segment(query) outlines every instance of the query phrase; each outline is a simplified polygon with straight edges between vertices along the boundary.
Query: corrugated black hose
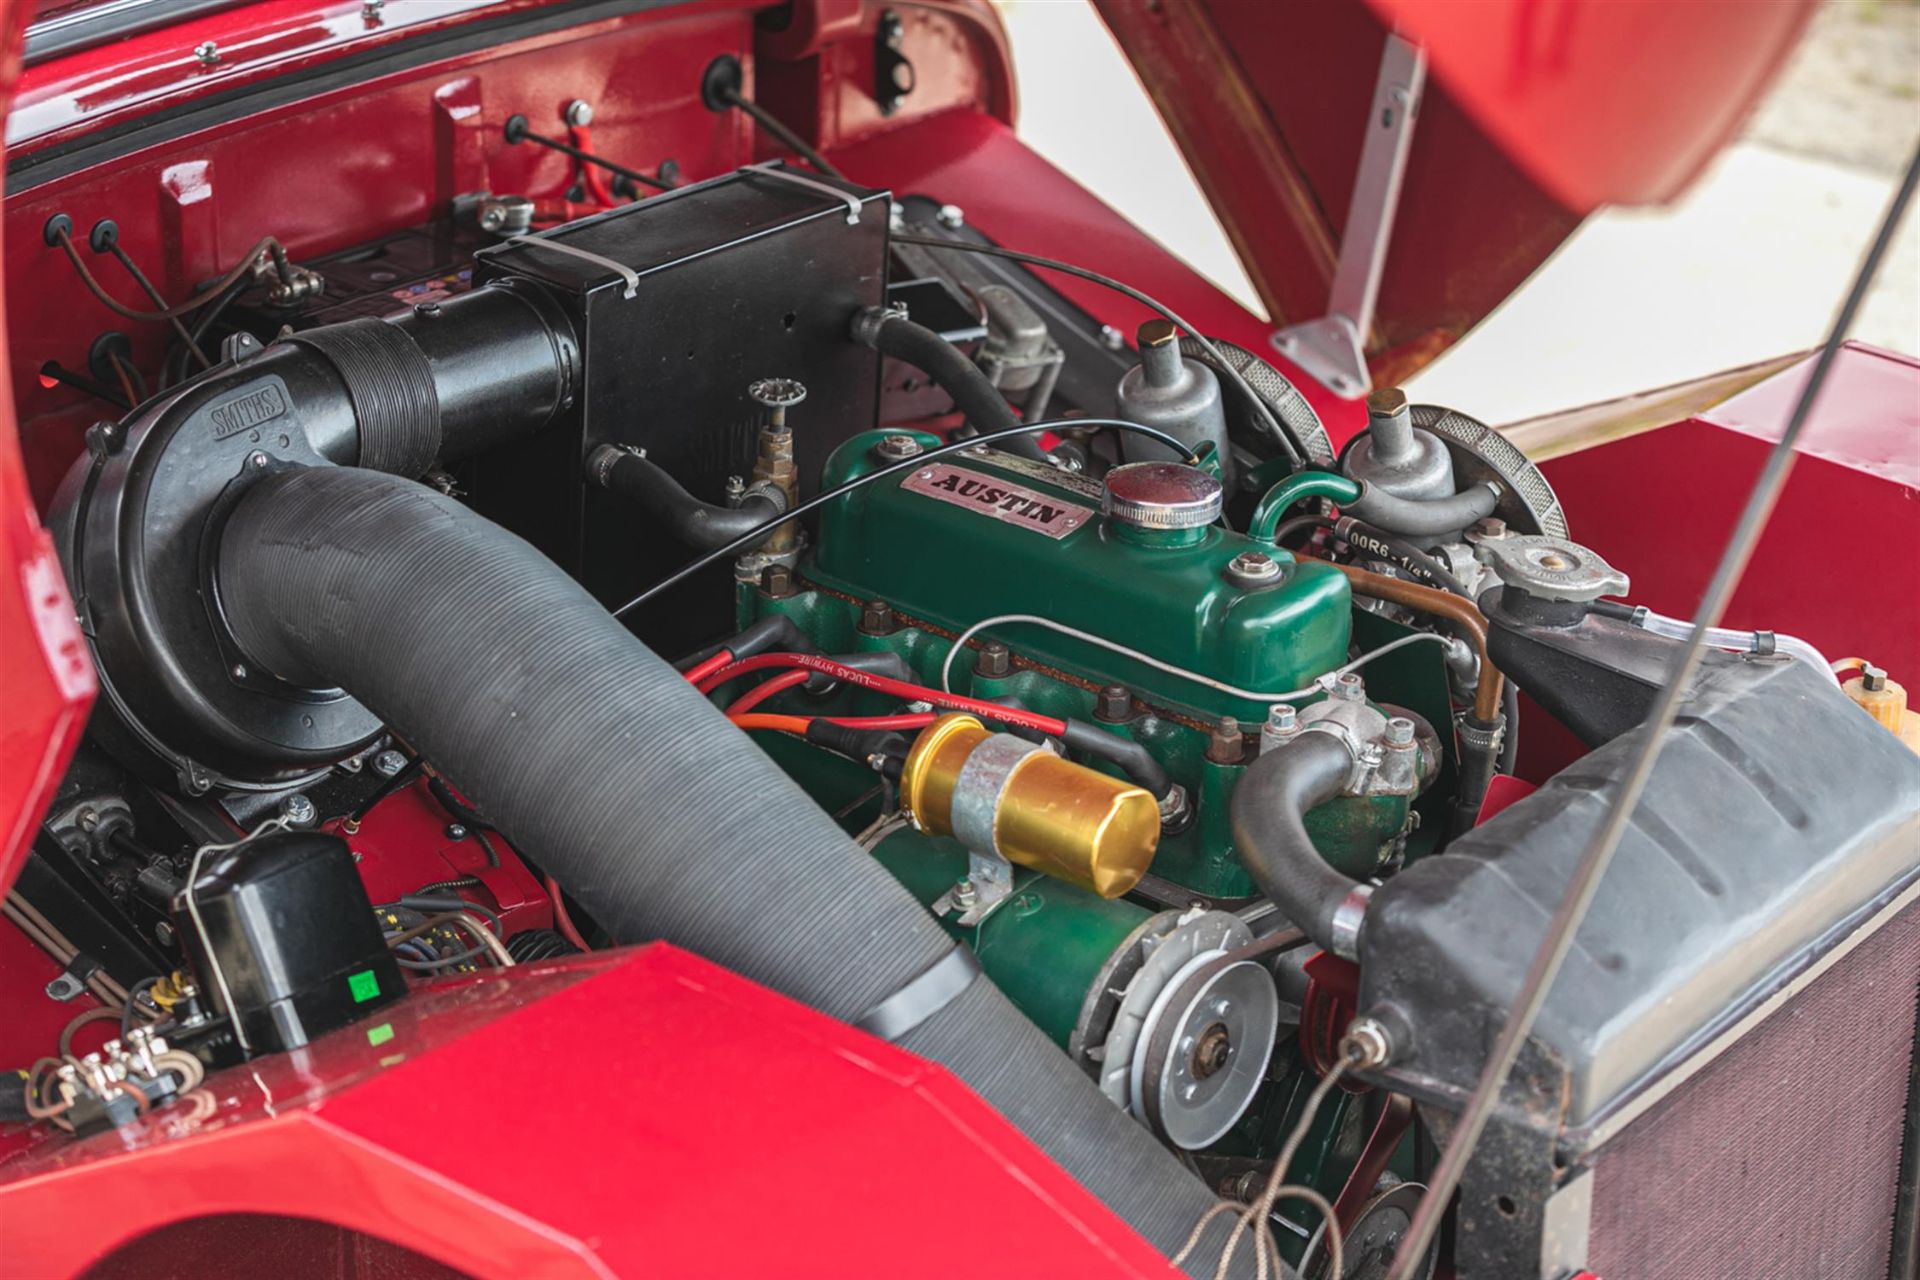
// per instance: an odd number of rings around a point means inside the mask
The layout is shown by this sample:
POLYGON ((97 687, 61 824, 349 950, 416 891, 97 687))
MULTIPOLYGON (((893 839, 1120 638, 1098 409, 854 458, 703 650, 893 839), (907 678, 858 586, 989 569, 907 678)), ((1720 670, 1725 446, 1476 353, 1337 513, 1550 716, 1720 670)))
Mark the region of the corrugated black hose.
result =
MULTIPOLYGON (((840 1019, 872 1026, 911 1024, 897 1043, 948 1067, 1159 1249, 1171 1253, 1215 1198, 1138 1124, 1120 1111, 987 981, 970 980, 932 916, 715 707, 530 545, 434 490, 390 474, 322 467, 267 476, 237 503, 225 525, 216 569, 234 636, 251 659, 296 684, 345 687, 429 759, 512 841, 553 874, 617 937, 672 940, 840 1019), (955 977, 945 1003, 896 999, 955 977)), ((1201 1249, 1192 1265, 1208 1274, 1217 1250, 1201 1249)))

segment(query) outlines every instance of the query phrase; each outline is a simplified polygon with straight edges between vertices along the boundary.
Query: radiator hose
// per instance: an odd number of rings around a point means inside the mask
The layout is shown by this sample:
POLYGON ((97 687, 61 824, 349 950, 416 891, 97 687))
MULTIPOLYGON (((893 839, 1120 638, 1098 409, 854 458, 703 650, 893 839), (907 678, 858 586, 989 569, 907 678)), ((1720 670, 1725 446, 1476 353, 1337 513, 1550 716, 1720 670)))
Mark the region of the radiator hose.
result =
MULTIPOLYGON (((973 433, 990 433, 1019 426, 1019 420, 1007 402, 979 366, 933 330, 907 319, 904 315, 875 308, 856 314, 852 332, 856 341, 918 369, 947 393, 973 433)), ((1024 436, 1001 441, 997 447, 1040 461, 1048 460, 1048 454, 1033 440, 1024 436)))
MULTIPOLYGON (((679 675, 527 543, 436 491, 394 475, 318 466, 263 477, 235 505, 223 529, 215 571, 233 635, 250 659, 296 684, 343 687, 421 751, 511 840, 559 879, 618 938, 671 940, 835 1017, 885 1032, 905 1049, 945 1065, 1162 1252, 1174 1253, 1215 1197, 1147 1132, 1114 1105, 988 982, 961 976, 940 993, 932 976, 955 973, 953 944, 909 892, 854 844, 796 784, 679 675), (895 994, 920 990, 921 1008, 906 1008, 895 994)), ((1221 1217, 1190 1265, 1209 1274, 1232 1217, 1221 1217)), ((955 1215, 965 1216, 966 1189, 956 1187, 955 1215)))
POLYGON ((1339 796, 1354 763, 1345 745, 1329 733, 1307 731, 1263 755, 1240 777, 1230 807, 1234 846, 1252 878, 1285 917, 1321 947, 1349 959, 1357 958, 1356 940, 1365 888, 1328 864, 1311 841, 1303 820, 1310 810, 1339 796))

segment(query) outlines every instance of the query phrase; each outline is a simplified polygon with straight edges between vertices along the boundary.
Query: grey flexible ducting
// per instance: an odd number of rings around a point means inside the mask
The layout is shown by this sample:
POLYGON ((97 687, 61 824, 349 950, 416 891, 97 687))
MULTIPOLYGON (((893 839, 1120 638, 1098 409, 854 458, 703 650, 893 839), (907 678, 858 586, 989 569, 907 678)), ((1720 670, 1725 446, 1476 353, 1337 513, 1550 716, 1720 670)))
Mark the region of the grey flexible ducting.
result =
MULTIPOLYGON (((216 573, 234 635, 250 658, 292 682, 345 687, 437 764, 484 815, 575 895, 617 938, 671 940, 844 1021, 857 1019, 942 959, 953 945, 928 912, 826 816, 796 784, 674 671, 529 544, 428 487, 386 474, 316 467, 264 477, 235 506, 223 531, 216 573)), ((977 981, 898 1041, 953 1071, 1159 1250, 1175 1252, 1215 1197, 1134 1121, 1123 1114, 988 982, 977 981)), ((1209 1275, 1232 1217, 1221 1216, 1189 1265, 1209 1275)), ((966 1187, 955 1187, 955 1213, 965 1215, 966 1187)))
POLYGON ((1338 796, 1354 764, 1345 745, 1328 732, 1304 731, 1294 739, 1259 757, 1236 784, 1230 807, 1234 846, 1254 881, 1286 918, 1324 949, 1345 954, 1351 947, 1335 947, 1335 914, 1358 883, 1326 863, 1305 831, 1304 816, 1313 808, 1338 796))

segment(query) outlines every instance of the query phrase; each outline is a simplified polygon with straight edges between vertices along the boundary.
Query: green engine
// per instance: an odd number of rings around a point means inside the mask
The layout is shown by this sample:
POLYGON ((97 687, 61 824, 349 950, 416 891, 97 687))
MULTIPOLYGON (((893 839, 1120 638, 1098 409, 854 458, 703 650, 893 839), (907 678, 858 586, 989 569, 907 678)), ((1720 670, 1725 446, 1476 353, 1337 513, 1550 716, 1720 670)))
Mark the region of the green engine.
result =
MULTIPOLYGON (((1222 1177, 1267 1149, 1297 1099, 1293 1034, 1305 992, 1304 949, 1261 952, 1275 924, 1234 850, 1229 807, 1236 780, 1259 755, 1310 725, 1343 734, 1371 770, 1307 819, 1317 849, 1342 872, 1364 879, 1419 854, 1444 813, 1436 780, 1451 773, 1448 688, 1443 646, 1405 645, 1341 676, 1356 651, 1370 652, 1410 633, 1397 620, 1356 607, 1347 577, 1332 564, 1296 557, 1224 527, 1221 483, 1207 468, 1150 462, 1112 469, 1103 483, 983 447, 942 457, 858 487, 823 511, 814 548, 737 586, 738 624, 785 614, 823 655, 894 655, 914 683, 1094 727, 1143 748, 1156 767, 1160 829, 1147 874, 1115 898, 1020 865, 989 903, 981 849, 903 816, 894 787, 852 761, 779 734, 760 734, 763 744, 977 955, 987 973, 1120 1104, 1175 1146, 1217 1161, 1222 1177)), ((941 442, 929 435, 875 431, 850 438, 827 462, 822 488, 909 460, 941 442)), ((897 700, 844 684, 821 693, 792 689, 757 709, 812 715, 864 715, 899 709, 897 700)), ((1342 1107, 1317 1121, 1318 1158, 1332 1159, 1342 1140, 1342 1107)), ((1128 776, 1124 765, 1068 744, 1067 755, 1115 779, 1128 776)))

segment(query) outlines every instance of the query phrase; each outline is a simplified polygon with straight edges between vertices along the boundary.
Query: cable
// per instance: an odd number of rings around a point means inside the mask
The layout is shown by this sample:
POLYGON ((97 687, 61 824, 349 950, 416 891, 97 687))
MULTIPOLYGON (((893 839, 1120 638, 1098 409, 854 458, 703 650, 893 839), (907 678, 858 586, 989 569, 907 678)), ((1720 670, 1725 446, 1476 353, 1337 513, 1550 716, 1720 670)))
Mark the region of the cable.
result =
POLYGON ((562 891, 556 879, 549 874, 545 879, 545 886, 550 896, 556 928, 566 939, 584 953, 592 950, 584 936, 571 919, 563 899, 562 891))
POLYGON ((805 683, 812 677, 805 670, 794 670, 771 678, 758 685, 728 706, 727 713, 730 717, 742 714, 752 710, 779 693, 805 683))
POLYGON ((70 1021, 60 1034, 58 1043, 60 1055, 64 1058, 71 1055, 76 1034, 83 1027, 93 1022, 111 1019, 116 1020, 120 1017, 120 1009, 102 1006, 85 1011, 70 1021))
POLYGON ((822 174, 845 180, 844 174, 796 133, 766 109, 741 94, 736 86, 730 84, 719 87, 718 94, 722 101, 746 114, 768 133, 822 174))
POLYGON ((1038 626, 1111 651, 1163 672, 1237 698, 1260 702, 1280 702, 1295 701, 1326 692, 1337 677, 1357 669, 1388 653, 1412 644, 1426 642, 1449 643, 1446 637, 1420 632, 1401 637, 1369 652, 1319 677, 1314 684, 1306 688, 1278 693, 1245 690, 1163 661, 1124 645, 1037 615, 1009 614, 991 617, 974 624, 958 636, 949 650, 940 670, 943 691, 950 690, 951 668, 955 657, 977 634, 989 628, 1014 623, 1038 626))
MULTIPOLYGON (((136 284, 155 306, 164 310, 167 306, 163 296, 119 242, 116 236, 108 246, 110 252, 134 280, 136 284)), ((167 318, 177 334, 187 345, 193 357, 197 359, 203 369, 211 367, 211 362, 201 351, 178 314, 167 318)))
POLYGON ((805 735, 812 724, 821 722, 848 729, 863 730, 914 729, 924 728, 937 718, 933 713, 917 713, 889 716, 839 718, 794 716, 749 713, 740 715, 729 714, 728 719, 742 730, 769 730, 805 735))
MULTIPOLYGON (((871 483, 923 466, 934 460, 983 447, 1005 439, 1064 428, 1103 427, 1142 435, 1177 451, 1189 463, 1197 460, 1186 444, 1155 428, 1123 420, 1104 418, 1074 418, 1033 422, 944 444, 862 474, 797 505, 784 517, 790 521, 806 515, 834 500, 871 483)), ((764 527, 747 533, 700 556, 612 611, 617 619, 668 590, 709 565, 766 539, 764 527)))
MULTIPOLYGON (((1004 724, 1034 729, 1053 737, 1066 733, 1066 721, 863 671, 815 654, 768 654, 734 662, 708 678, 700 689, 704 694, 737 676, 759 670, 793 668, 823 672, 845 682, 912 701, 925 701, 954 710, 982 716, 1004 724)), ((834 722, 849 727, 882 727, 867 722, 878 718, 833 718, 834 722)))
POLYGON ((273 236, 264 237, 225 275, 213 285, 183 302, 150 313, 128 307, 107 293, 80 257, 68 231, 56 227, 52 233, 90 293, 107 308, 126 319, 144 322, 168 321, 191 312, 215 300, 225 289, 244 278, 262 254, 277 251, 276 259, 285 252, 273 236))
POLYGON ((1154 311, 1181 329, 1200 346, 1254 407, 1270 435, 1280 446, 1296 469, 1306 466, 1305 453, 1275 418, 1266 404, 1237 369, 1225 359, 1213 343, 1173 310, 1150 296, 1112 277, 1054 259, 989 245, 895 232, 890 238, 891 242, 982 254, 1069 274, 1115 291, 1154 311))
POLYGON ((683 673, 688 681, 697 685, 714 672, 734 661, 734 655, 730 650, 723 648, 710 656, 696 663, 683 673))
POLYGON ((137 1005, 137 1000, 142 991, 148 991, 151 999, 150 988, 163 980, 163 976, 154 976, 138 981, 129 988, 129 998, 121 1010, 119 1032, 122 1042, 126 1040, 132 1028, 132 1021, 137 1005))
POLYGON ((1390 1271, 1390 1280, 1412 1280, 1437 1229, 1522 1045, 1530 1031, 1644 791, 1713 628, 1718 625, 1798 457, 1795 446, 1851 326, 1884 259, 1920 179, 1920 150, 1915 151, 1777 442, 1768 453, 1695 614, 1692 632, 1671 666, 1648 717, 1637 731, 1637 753, 1605 818, 1575 868, 1566 894, 1553 916, 1482 1072, 1462 1111, 1425 1194, 1415 1210, 1390 1271))
MULTIPOLYGON (((1313 1089, 1303 1107, 1302 1113, 1278 1155, 1263 1191, 1251 1202, 1228 1238, 1215 1274, 1215 1280, 1225 1280, 1243 1232, 1250 1229, 1267 1232, 1266 1222, 1283 1189, 1295 1196, 1306 1189, 1284 1183, 1284 1178, 1319 1109, 1353 1063, 1354 1055, 1349 1049, 1344 1051, 1313 1089)), ((1339 1225, 1328 1205, 1320 1197, 1320 1206, 1327 1219, 1330 1251, 1335 1261, 1334 1276, 1340 1275, 1344 1260, 1338 1248, 1339 1225)), ((1267 1270, 1263 1260, 1259 1265, 1259 1277, 1264 1280, 1267 1270)))

